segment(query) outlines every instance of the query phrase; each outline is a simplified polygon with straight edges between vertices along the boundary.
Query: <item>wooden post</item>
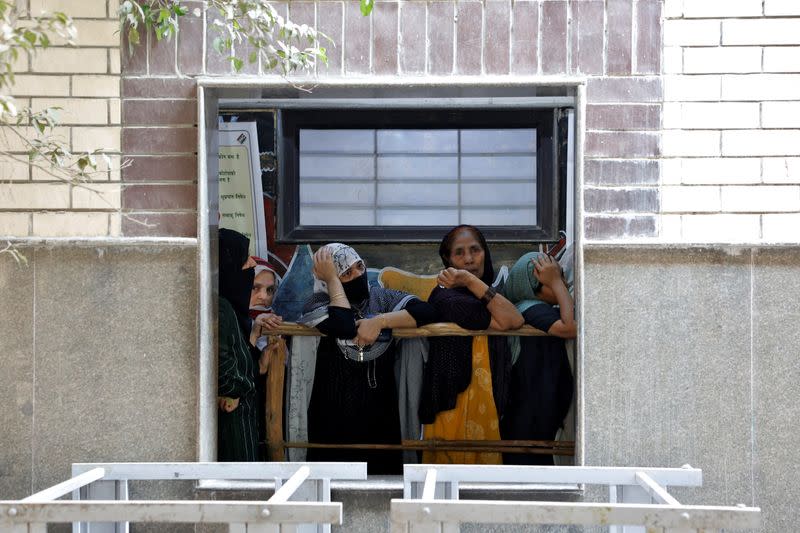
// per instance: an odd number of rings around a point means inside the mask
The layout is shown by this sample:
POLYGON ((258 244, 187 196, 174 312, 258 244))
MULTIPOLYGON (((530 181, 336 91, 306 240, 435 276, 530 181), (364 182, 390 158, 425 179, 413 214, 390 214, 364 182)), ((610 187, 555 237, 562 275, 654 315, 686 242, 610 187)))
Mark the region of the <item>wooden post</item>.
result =
POLYGON ((270 336, 269 347, 270 352, 268 364, 266 394, 265 400, 266 404, 266 430, 267 452, 270 461, 285 461, 285 454, 283 430, 283 403, 286 354, 286 342, 281 336, 270 336))

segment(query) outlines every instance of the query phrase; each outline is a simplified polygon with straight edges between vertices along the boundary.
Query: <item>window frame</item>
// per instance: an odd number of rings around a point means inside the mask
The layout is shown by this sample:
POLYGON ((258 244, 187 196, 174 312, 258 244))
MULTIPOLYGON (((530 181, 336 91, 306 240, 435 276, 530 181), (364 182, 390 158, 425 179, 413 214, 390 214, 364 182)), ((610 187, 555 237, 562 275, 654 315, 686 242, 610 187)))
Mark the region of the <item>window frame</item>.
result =
MULTIPOLYGON (((574 152, 566 162, 574 164, 573 181, 567 184, 567 196, 574 205, 572 218, 567 220, 567 228, 573 227, 575 254, 575 275, 574 288, 575 310, 579 328, 575 353, 575 465, 585 465, 584 381, 582 368, 585 348, 583 293, 584 243, 583 175, 586 128, 585 124, 587 79, 580 76, 452 76, 443 78, 378 77, 359 79, 335 78, 305 78, 292 80, 293 90, 284 78, 197 77, 198 142, 197 146, 198 218, 197 248, 198 260, 198 371, 197 388, 198 410, 196 449, 198 461, 214 462, 217 456, 216 354, 217 350, 217 294, 218 166, 217 119, 220 109, 257 108, 269 109, 308 106, 304 99, 308 95, 301 87, 314 87, 317 94, 324 90, 339 93, 354 90, 371 91, 378 96, 384 91, 416 90, 419 95, 443 88, 471 94, 507 90, 532 96, 524 98, 534 107, 574 107, 574 127, 571 132, 574 142, 574 152)), ((380 480, 367 480, 366 485, 371 489, 381 485, 380 480)), ((252 488, 243 483, 226 488, 252 488)), ((496 98, 483 98, 483 107, 496 98)), ((371 103, 375 106, 382 106, 377 97, 371 103)))
POLYGON ((381 109, 364 109, 356 105, 346 108, 339 107, 278 109, 276 124, 276 152, 278 156, 278 208, 276 241, 283 243, 320 243, 332 240, 355 243, 371 243, 436 242, 452 226, 304 226, 300 224, 299 134, 301 129, 443 129, 536 128, 536 226, 516 225, 482 226, 487 240, 494 242, 557 241, 559 228, 566 209, 564 190, 566 179, 558 160, 563 159, 558 141, 560 108, 505 107, 501 104, 482 108, 459 107, 469 99, 449 99, 446 107, 437 99, 429 99, 426 106, 415 109, 394 107, 381 109))

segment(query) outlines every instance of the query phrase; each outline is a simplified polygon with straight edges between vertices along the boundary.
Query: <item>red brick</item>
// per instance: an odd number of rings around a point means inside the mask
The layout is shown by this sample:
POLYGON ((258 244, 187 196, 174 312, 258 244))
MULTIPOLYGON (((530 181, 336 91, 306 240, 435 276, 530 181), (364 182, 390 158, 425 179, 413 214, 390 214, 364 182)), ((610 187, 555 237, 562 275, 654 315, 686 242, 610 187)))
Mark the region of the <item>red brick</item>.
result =
POLYGON ((130 160, 130 165, 122 169, 122 182, 179 181, 194 181, 197 177, 197 157, 193 155, 182 155, 180 156, 138 156, 125 158, 130 160))
POLYGON ((614 157, 621 158, 656 157, 660 156, 660 139, 658 133, 644 132, 587 132, 585 154, 589 157, 614 157))
POLYGON ((376 6, 373 16, 374 32, 373 54, 374 72, 378 74, 396 74, 398 66, 398 3, 392 2, 390 3, 382 3, 376 6))
POLYGON ((584 165, 584 184, 589 185, 657 185, 660 179, 659 164, 657 160, 606 160, 586 159, 584 165))
POLYGON ((542 13, 541 28, 542 36, 541 67, 544 74, 563 74, 567 72, 567 6, 567 2, 561 0, 551 1, 547 0, 542 3, 542 13))
POLYGON ((487 2, 485 6, 486 25, 485 32, 486 37, 484 45, 484 67, 486 72, 492 74, 508 74, 510 66, 509 50, 510 46, 510 0, 500 0, 502 1, 487 2))
POLYGON ((656 221, 655 216, 587 216, 585 219, 585 237, 589 239, 610 239, 626 237, 648 237, 656 235, 656 221))
POLYGON ((318 29, 332 40, 326 43, 328 62, 327 68, 321 65, 318 69, 321 73, 338 76, 342 74, 343 55, 342 36, 342 25, 343 7, 340 2, 321 2, 317 5, 318 11, 318 29))
POLYGON ((152 75, 176 74, 176 38, 167 39, 166 37, 159 42, 153 32, 149 37, 149 58, 148 56, 149 72, 152 75))
POLYGON ((631 58, 632 54, 631 45, 632 21, 632 0, 607 0, 607 60, 606 73, 610 75, 617 75, 632 74, 632 63, 631 58))
POLYGON ((122 216, 122 234, 129 237, 138 236, 159 236, 182 237, 196 237, 197 231, 197 214, 192 212, 182 213, 133 213, 122 216))
POLYGON ((456 4, 457 10, 456 39, 456 69, 458 74, 481 74, 482 24, 483 11, 481 2, 461 1, 456 4))
POLYGON ((636 4, 636 15, 638 28, 636 46, 636 73, 661 73, 661 55, 662 51, 661 44, 662 39, 661 12, 661 2, 656 0, 638 0, 636 4))
POLYGON ((192 125, 196 124, 196 101, 192 100, 138 100, 124 99, 122 106, 122 121, 126 126, 145 125, 164 125, 185 124, 192 125))
POLYGON ((404 73, 421 73, 425 72, 426 46, 426 8, 425 3, 405 2, 401 4, 400 15, 400 70, 404 73))
POLYGON ((122 149, 123 153, 132 155, 141 154, 183 153, 196 151, 197 137, 197 128, 122 128, 122 149))
POLYGON ((453 70, 453 46, 455 18, 455 8, 453 2, 431 2, 428 8, 429 23, 427 29, 429 45, 429 73, 434 74, 451 74, 453 70))
POLYGON ((122 98, 196 98, 196 81, 192 79, 162 78, 123 78, 122 83, 122 98))
POLYGON ((512 7, 513 28, 512 47, 512 57, 511 72, 518 74, 535 74, 538 70, 538 41, 539 29, 538 25, 539 17, 539 2, 521 1, 517 0, 512 7))
POLYGON ((659 212, 659 202, 658 189, 654 187, 644 187, 642 188, 585 188, 584 193, 584 207, 586 212, 595 213, 620 213, 624 212, 655 213, 659 212))
POLYGON ((587 97, 590 103, 637 102, 660 102, 663 97, 663 90, 660 78, 628 77, 618 77, 616 78, 590 78, 587 83, 587 97))
POLYGON ((586 118, 587 129, 592 130, 660 130, 661 109, 660 105, 648 104, 618 105, 604 104, 602 105, 587 105, 586 118))
POLYGON ((177 185, 124 185, 122 192, 122 209, 154 210, 169 209, 175 210, 196 209, 197 197, 197 188, 195 184, 177 185))
MULTIPOLYGON (((370 25, 371 17, 365 17, 361 14, 358 2, 345 2, 345 36, 343 41, 344 47, 344 70, 346 74, 357 73, 369 73, 370 69, 370 25)), ((375 10, 380 9, 383 5, 379 3, 375 5, 375 10)))
POLYGON ((121 70, 124 75, 137 75, 146 74, 147 70, 147 37, 145 34, 140 38, 145 42, 133 47, 133 54, 130 53, 127 31, 122 34, 120 54, 121 62, 121 70))
POLYGON ((604 4, 602 0, 578 0, 571 3, 573 20, 571 29, 572 45, 572 72, 584 74, 603 74, 604 18, 604 4))
POLYGON ((186 75, 197 75, 203 73, 203 48, 201 44, 203 37, 203 14, 199 17, 195 17, 193 13, 194 8, 202 8, 202 2, 187 2, 186 6, 189 10, 189 14, 181 20, 177 43, 177 49, 178 69, 181 74, 186 75))

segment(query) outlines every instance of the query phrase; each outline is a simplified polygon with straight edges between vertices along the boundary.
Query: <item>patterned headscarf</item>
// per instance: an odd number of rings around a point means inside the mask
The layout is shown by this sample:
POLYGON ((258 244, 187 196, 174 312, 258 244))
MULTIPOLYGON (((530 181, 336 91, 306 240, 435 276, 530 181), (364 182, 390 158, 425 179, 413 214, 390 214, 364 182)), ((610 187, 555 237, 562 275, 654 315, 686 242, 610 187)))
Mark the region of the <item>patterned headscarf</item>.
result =
MULTIPOLYGON (((324 246, 331 252, 333 262, 337 272, 337 276, 341 276, 346 271, 353 265, 359 261, 363 261, 356 251, 350 246, 340 243, 330 243, 324 246)), ((327 294, 327 284, 323 281, 315 277, 314 290, 315 293, 322 292, 327 294)))

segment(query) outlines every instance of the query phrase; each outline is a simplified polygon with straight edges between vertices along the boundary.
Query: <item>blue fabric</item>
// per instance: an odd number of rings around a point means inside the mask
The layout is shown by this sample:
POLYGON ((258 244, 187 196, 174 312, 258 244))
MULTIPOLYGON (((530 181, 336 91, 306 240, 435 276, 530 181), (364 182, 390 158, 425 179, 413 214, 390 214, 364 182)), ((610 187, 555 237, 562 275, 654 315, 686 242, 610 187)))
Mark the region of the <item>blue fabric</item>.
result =
POLYGON ((284 321, 296 322, 302 314, 304 305, 312 297, 314 284, 313 269, 313 258, 310 245, 306 244, 297 246, 289 267, 274 297, 272 308, 274 312, 282 317, 284 321))

